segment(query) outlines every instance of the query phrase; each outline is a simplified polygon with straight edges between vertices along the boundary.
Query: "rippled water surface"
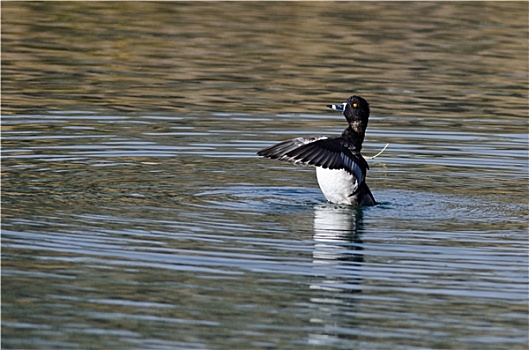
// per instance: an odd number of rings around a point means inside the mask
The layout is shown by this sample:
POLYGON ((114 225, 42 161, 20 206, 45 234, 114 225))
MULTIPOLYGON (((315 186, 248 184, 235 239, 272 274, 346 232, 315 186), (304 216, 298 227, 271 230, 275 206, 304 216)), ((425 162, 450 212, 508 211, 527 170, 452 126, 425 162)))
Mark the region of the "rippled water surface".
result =
POLYGON ((528 6, 527 2, 447 3, 314 3, 222 2, 218 3, 104 2, 2 2, 2 349, 241 349, 264 348, 293 349, 527 349, 528 338, 528 157, 528 6), (354 92, 369 100, 372 113, 363 152, 371 157, 389 142, 388 150, 370 162, 368 182, 380 205, 367 208, 341 207, 326 203, 317 186, 314 170, 256 157, 258 149, 295 136, 338 135, 346 125, 342 117, 325 108, 327 103, 340 103, 354 92))

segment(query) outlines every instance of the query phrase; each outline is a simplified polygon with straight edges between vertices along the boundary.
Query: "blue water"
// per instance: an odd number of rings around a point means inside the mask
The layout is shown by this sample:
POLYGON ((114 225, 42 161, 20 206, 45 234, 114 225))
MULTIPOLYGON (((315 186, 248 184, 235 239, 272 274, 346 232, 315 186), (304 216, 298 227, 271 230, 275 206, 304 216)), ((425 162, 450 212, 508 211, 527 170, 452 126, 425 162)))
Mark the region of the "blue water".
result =
POLYGON ((2 70, 2 348, 9 349, 235 349, 272 348, 283 349, 526 349, 528 341, 527 143, 527 3, 515 3, 397 3, 283 3, 279 7, 264 3, 227 2, 215 3, 22 3, 3 3, 2 70), (256 151, 279 141, 298 136, 341 134, 346 122, 324 106, 339 103, 355 92, 370 101, 372 112, 363 151, 365 156, 374 156, 388 143, 388 148, 370 163, 367 180, 379 205, 365 209, 327 204, 317 185, 314 170, 257 157, 256 151))

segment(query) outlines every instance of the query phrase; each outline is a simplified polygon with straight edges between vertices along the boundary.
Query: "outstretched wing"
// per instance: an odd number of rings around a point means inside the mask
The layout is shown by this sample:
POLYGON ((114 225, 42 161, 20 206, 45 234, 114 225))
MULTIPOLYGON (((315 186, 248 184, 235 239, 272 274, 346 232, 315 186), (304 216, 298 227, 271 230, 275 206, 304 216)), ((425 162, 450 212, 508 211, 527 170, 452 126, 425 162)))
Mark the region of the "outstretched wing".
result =
POLYGON ((302 137, 284 141, 262 150, 257 153, 258 155, 273 159, 277 159, 300 165, 309 165, 332 169, 344 169, 354 175, 359 184, 364 181, 366 172, 368 168, 367 162, 359 153, 355 154, 349 150, 345 141, 339 138, 316 137, 312 138, 303 138, 302 137))

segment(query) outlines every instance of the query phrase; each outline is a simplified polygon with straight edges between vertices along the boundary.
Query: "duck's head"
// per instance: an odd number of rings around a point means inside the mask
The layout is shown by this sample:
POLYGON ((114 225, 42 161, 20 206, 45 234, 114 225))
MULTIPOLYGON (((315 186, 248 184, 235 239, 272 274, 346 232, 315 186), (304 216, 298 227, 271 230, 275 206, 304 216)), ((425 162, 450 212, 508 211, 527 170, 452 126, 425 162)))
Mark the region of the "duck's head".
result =
POLYGON ((370 111, 368 102, 360 96, 353 95, 345 102, 341 104, 335 105, 327 105, 327 107, 337 111, 342 112, 349 124, 352 129, 357 132, 363 134, 367 128, 370 111))

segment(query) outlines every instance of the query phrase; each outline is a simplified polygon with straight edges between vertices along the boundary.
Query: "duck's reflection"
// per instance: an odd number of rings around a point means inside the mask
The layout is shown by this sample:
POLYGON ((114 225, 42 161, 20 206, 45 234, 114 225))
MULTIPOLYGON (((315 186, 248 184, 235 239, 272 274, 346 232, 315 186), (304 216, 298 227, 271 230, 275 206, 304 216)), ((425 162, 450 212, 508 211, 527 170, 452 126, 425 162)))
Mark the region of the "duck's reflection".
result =
POLYGON ((364 229, 362 208, 336 206, 331 204, 327 204, 315 207, 314 224, 314 239, 313 264, 316 280, 310 287, 314 292, 311 297, 311 304, 315 306, 310 323, 316 326, 320 330, 310 335, 309 340, 310 345, 329 345, 342 338, 350 338, 350 333, 346 331, 342 334, 341 330, 353 331, 350 317, 343 318, 345 314, 350 315, 354 314, 355 302, 354 295, 361 291, 361 276, 360 272, 364 259, 361 237, 364 229))
POLYGON ((315 208, 314 223, 314 237, 313 264, 317 275, 325 279, 311 286, 311 288, 339 291, 350 291, 357 290, 359 282, 358 275, 358 270, 363 262, 361 234, 363 230, 363 217, 361 208, 336 206, 332 205, 323 205, 315 208))

